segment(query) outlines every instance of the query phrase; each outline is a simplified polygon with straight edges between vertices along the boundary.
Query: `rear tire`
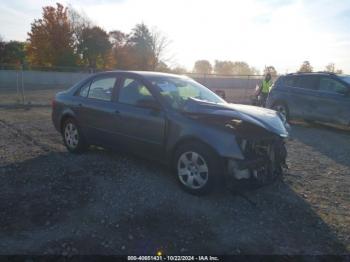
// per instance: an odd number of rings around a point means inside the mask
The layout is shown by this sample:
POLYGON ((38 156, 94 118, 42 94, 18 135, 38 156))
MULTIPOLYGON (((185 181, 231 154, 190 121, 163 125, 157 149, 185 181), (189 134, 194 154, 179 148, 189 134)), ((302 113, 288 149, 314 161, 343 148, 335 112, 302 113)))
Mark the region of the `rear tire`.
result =
POLYGON ((80 153, 84 152, 87 148, 88 147, 86 142, 76 121, 72 118, 67 118, 64 122, 62 126, 62 134, 63 140, 65 145, 68 150, 69 151, 73 153, 80 153))
POLYGON ((201 143, 188 143, 180 146, 176 151, 174 155, 173 164, 178 181, 182 188, 187 192, 197 195, 201 195, 206 194, 212 191, 218 183, 223 170, 222 167, 221 160, 211 148, 201 143))

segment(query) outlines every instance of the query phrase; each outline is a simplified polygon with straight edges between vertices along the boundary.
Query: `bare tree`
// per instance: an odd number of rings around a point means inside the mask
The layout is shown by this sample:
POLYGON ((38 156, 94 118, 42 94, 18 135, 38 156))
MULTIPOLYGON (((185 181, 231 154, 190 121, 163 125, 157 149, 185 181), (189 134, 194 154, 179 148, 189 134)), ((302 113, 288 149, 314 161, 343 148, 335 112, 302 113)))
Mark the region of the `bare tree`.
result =
POLYGON ((68 17, 70 22, 71 30, 73 33, 76 51, 78 52, 80 51, 78 47, 81 43, 83 35, 83 31, 88 28, 92 27, 93 25, 92 21, 90 19, 83 11, 79 12, 70 5, 69 5, 67 9, 68 9, 68 17))
POLYGON ((166 36, 160 31, 156 28, 153 28, 151 32, 151 36, 152 38, 151 42, 151 46, 154 58, 153 59, 153 68, 155 69, 158 65, 158 64, 162 62, 165 63, 169 62, 173 59, 171 58, 173 57, 169 56, 168 48, 171 43, 167 36, 166 36))
POLYGON ((344 71, 340 69, 336 69, 335 64, 333 63, 328 63, 330 64, 326 65, 325 70, 327 72, 339 74, 342 74, 343 72, 344 71))
POLYGON ((325 71, 333 73, 335 72, 335 64, 333 63, 329 63, 327 66, 326 64, 325 71))
POLYGON ((337 74, 343 74, 343 70, 342 69, 338 69, 334 72, 337 74))

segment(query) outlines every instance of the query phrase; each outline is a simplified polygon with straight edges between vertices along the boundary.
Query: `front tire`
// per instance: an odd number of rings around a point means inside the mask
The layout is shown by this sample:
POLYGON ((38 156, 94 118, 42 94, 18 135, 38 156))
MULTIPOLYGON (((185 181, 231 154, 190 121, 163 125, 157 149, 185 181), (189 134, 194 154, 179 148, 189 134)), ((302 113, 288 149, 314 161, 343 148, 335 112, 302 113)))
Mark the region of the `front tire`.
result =
POLYGON ((192 194, 199 195, 206 194, 212 191, 217 184, 222 170, 222 165, 220 165, 220 159, 212 149, 205 145, 200 143, 189 143, 181 146, 176 150, 174 157, 174 166, 177 178, 179 183, 184 190, 192 194))
POLYGON ((62 134, 63 140, 65 145, 68 150, 69 151, 73 153, 81 153, 86 150, 87 146, 87 145, 83 136, 75 120, 71 118, 69 118, 64 121, 62 128, 62 134))

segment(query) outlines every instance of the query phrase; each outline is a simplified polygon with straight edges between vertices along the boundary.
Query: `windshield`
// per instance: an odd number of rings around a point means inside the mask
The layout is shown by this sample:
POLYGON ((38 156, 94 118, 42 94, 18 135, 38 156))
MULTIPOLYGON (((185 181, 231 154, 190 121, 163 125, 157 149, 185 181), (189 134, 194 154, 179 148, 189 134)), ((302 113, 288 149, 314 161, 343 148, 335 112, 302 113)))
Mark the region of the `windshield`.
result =
POLYGON ((223 99, 207 88, 189 78, 171 77, 162 76, 160 77, 156 77, 148 77, 148 80, 152 82, 152 84, 158 87, 161 94, 164 98, 173 108, 178 109, 182 109, 186 103, 189 98, 193 98, 204 101, 214 103, 226 103, 223 99))
POLYGON ((349 84, 350 84, 350 76, 348 75, 341 75, 340 78, 349 84))

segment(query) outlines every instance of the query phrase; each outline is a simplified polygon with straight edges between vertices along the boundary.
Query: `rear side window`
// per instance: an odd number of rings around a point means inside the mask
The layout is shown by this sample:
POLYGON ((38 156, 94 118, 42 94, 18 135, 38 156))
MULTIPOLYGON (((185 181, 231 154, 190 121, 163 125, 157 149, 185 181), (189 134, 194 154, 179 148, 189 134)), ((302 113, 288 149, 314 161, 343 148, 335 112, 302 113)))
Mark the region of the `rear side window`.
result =
POLYGON ((310 75, 302 75, 300 76, 295 76, 294 87, 296 87, 306 89, 310 89, 314 90, 317 89, 317 80, 318 76, 310 75))
POLYGON ((90 88, 88 94, 88 98, 92 98, 100 100, 109 101, 111 101, 113 92, 113 89, 116 82, 116 77, 105 77, 96 79, 91 83, 90 88))
POLYGON ((345 85, 338 81, 329 77, 321 77, 320 79, 319 90, 333 93, 342 93, 340 94, 346 93, 347 89, 347 88, 345 85))

